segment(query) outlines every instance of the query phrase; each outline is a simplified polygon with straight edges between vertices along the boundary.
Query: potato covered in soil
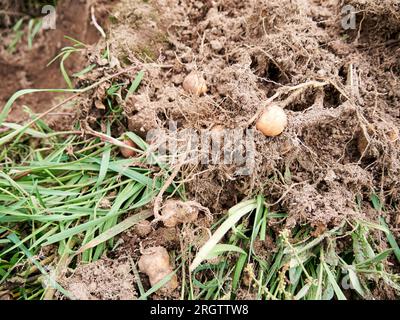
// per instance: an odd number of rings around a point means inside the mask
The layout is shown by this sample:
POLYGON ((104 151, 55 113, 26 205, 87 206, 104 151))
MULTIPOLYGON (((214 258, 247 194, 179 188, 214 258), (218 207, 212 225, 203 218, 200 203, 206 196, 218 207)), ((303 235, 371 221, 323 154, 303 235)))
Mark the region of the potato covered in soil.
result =
POLYGON ((189 93, 195 94, 195 95, 199 96, 206 93, 207 91, 207 87, 205 79, 198 73, 197 72, 193 72, 186 76, 184 80, 183 85, 184 90, 189 93))
MULTIPOLYGON (((128 148, 122 147, 120 149, 122 156, 126 158, 130 158, 136 156, 136 152, 133 150, 128 148)), ((130 147, 135 148, 137 148, 137 146, 133 141, 129 139, 126 139, 122 142, 125 144, 130 147)))
MULTIPOLYGON (((159 246, 155 247, 148 248, 144 251, 138 263, 139 268, 140 272, 145 273, 149 277, 150 285, 153 286, 155 285, 165 277, 173 271, 173 269, 170 263, 169 255, 167 251, 164 247, 159 246)), ((176 289, 178 285, 177 276, 173 275, 170 281, 165 284, 160 290, 171 292, 176 289)))
POLYGON ((388 130, 386 134, 388 138, 388 140, 392 143, 393 143, 399 140, 400 134, 399 129, 396 127, 392 127, 392 128, 388 130))
POLYGON ((276 105, 272 105, 267 108, 263 113, 258 121, 257 120, 256 128, 260 131, 266 136, 273 137, 280 135, 283 132, 287 125, 287 117, 283 109, 276 105))
POLYGON ((191 202, 184 202, 179 200, 169 199, 165 203, 161 211, 161 217, 160 219, 166 227, 174 227, 179 224, 184 223, 189 223, 195 221, 198 217, 199 211, 197 207, 193 206, 191 202))
POLYGON ((151 223, 147 220, 145 220, 140 222, 134 226, 134 231, 138 236, 143 238, 145 237, 152 232, 152 230, 151 223))

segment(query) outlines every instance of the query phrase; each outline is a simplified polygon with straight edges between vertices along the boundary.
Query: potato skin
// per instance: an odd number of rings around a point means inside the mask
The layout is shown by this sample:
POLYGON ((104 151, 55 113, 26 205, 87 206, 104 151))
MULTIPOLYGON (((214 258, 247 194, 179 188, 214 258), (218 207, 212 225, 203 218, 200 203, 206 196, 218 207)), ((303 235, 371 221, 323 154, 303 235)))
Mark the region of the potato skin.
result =
MULTIPOLYGON (((136 152, 135 151, 128 148, 121 147, 120 150, 121 153, 123 157, 128 158, 130 158, 136 156, 136 152)), ((133 141, 129 139, 126 139, 122 142, 132 148, 137 148, 137 146, 133 141)))
POLYGON ((274 137, 280 135, 284 130, 287 126, 288 122, 286 114, 282 108, 276 105, 272 105, 267 108, 262 114, 258 121, 257 120, 256 128, 266 136, 270 137, 274 137))
MULTIPOLYGON (((170 264, 169 256, 168 251, 163 247, 159 246, 155 247, 147 248, 144 252, 138 263, 139 268, 140 272, 144 273, 148 276, 150 281, 150 285, 153 286, 163 279, 164 277, 174 271, 170 264)), ((160 290, 168 292, 171 292, 176 289, 178 285, 177 276, 173 275, 170 281, 163 286, 160 290)))
POLYGON ((203 77, 199 74, 195 72, 193 72, 188 75, 185 78, 182 86, 186 92, 194 94, 198 96, 199 96, 206 93, 207 91, 207 87, 206 82, 203 77))

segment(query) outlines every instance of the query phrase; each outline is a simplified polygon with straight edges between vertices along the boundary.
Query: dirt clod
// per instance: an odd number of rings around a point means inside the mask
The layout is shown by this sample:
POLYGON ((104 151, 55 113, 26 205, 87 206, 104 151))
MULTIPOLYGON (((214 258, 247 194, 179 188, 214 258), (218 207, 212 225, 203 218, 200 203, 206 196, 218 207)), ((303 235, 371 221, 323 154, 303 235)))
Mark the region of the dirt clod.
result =
POLYGON ((143 238, 145 237, 152 232, 152 229, 150 221, 144 220, 134 226, 134 232, 139 236, 143 238))
MULTIPOLYGON (((144 250, 143 254, 138 263, 140 271, 146 274, 149 278, 151 286, 155 285, 165 277, 170 274, 173 270, 170 262, 170 258, 168 252, 165 248, 161 247, 151 247, 144 250)), ((161 291, 172 292, 177 288, 178 284, 176 275, 173 275, 171 279, 160 289, 161 291)))
POLYGON ((185 202, 178 200, 170 199, 165 202, 161 212, 161 216, 160 220, 163 222, 166 227, 174 227, 179 224, 186 223, 194 222, 198 217, 199 212, 199 208, 195 206, 192 202, 185 202))

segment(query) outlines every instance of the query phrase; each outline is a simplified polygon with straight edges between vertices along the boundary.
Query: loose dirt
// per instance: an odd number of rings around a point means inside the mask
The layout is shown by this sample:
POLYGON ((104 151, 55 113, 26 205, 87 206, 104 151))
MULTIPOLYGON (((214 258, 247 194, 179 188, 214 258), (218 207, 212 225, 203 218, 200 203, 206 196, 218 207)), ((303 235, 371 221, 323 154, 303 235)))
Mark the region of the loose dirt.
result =
MULTIPOLYGON (((245 1, 235 0, 180 0, 134 1, 122 0, 113 8, 108 40, 102 39, 86 53, 90 63, 97 63, 107 43, 115 63, 99 68, 80 81, 78 85, 91 83, 132 64, 136 69, 120 77, 121 82, 131 80, 140 69, 146 72, 139 92, 123 103, 122 125, 144 137, 150 129, 167 130, 170 120, 176 121, 178 132, 187 129, 202 130, 216 127, 254 129, 257 116, 268 105, 275 104, 284 108, 288 118, 288 127, 278 138, 268 138, 256 131, 254 139, 255 155, 254 169, 250 175, 240 175, 234 165, 206 165, 181 163, 181 179, 185 181, 189 198, 207 208, 217 218, 243 199, 262 193, 271 205, 271 211, 288 212, 287 228, 309 224, 317 235, 353 216, 376 222, 377 214, 370 206, 370 194, 375 191, 386 208, 385 217, 395 235, 399 239, 400 153, 399 149, 400 107, 400 18, 398 1, 387 1, 377 4, 373 1, 357 0, 342 1, 296 0, 245 1), (184 78, 193 70, 203 75, 209 91, 203 96, 189 94, 182 89, 184 78), (343 16, 341 10, 348 3, 357 9, 357 30, 345 30, 341 24, 343 16), (363 202, 362 210, 357 206, 356 198, 363 202)), ((42 49, 20 55, 18 59, 2 62, 1 75, 8 80, 1 94, 4 99, 17 89, 28 86, 63 85, 55 65, 43 73, 43 65, 62 47, 63 43, 50 48, 45 46, 46 40, 40 40, 42 49), (4 77, 12 72, 16 77, 4 77), (41 55, 38 61, 34 55, 41 55)), ((198 230, 210 228, 210 223, 205 217, 196 227, 196 232, 186 226, 164 227, 160 222, 144 233, 132 230, 122 236, 123 246, 115 254, 130 252, 136 260, 141 256, 138 247, 162 246, 168 249, 178 249, 187 239, 200 241, 198 230)), ((108 111, 100 108, 108 83, 81 99, 77 118, 101 131, 99 124, 108 111)), ((64 34, 94 40, 89 26, 81 33, 88 20, 69 11, 73 15, 66 19, 78 27, 75 34, 68 25, 56 31, 60 40, 64 34)), ((31 103, 35 111, 42 111, 46 96, 35 96, 31 103)), ((256 245, 256 251, 267 252, 273 247, 273 243, 256 245)), ((116 137, 123 132, 125 128, 113 128, 116 137)), ((13 112, 14 120, 22 115, 13 112)))
MULTIPOLYGON (((367 2, 348 2, 361 11, 357 16, 358 21, 364 20, 359 30, 345 31, 341 25, 341 9, 344 4, 337 1, 270 1, 266 3, 258 1, 184 1, 121 2, 114 11, 118 21, 111 29, 111 53, 123 64, 128 61, 146 71, 145 86, 124 105, 127 127, 143 136, 152 128, 166 129, 170 120, 177 121, 178 131, 187 128, 201 130, 219 125, 225 128, 254 128, 256 115, 270 102, 285 108, 289 119, 288 129, 279 138, 267 138, 258 132, 255 137, 256 154, 255 169, 250 176, 237 175, 237 168, 230 166, 183 166, 183 178, 190 180, 187 184, 192 198, 216 212, 221 212, 241 199, 261 191, 266 194, 270 203, 279 202, 279 207, 289 212, 288 226, 304 223, 333 226, 349 216, 362 214, 355 209, 356 195, 367 200, 372 190, 376 191, 389 206, 398 202, 399 174, 398 130, 399 124, 398 64, 399 42, 393 42, 399 34, 398 13, 392 5, 376 6, 367 2), (185 93, 182 88, 184 77, 193 70, 201 73, 207 81, 209 91, 202 97, 185 93), (379 28, 370 29, 372 21, 379 21, 379 28), (198 172, 192 180, 188 173, 198 172), (382 19, 386 13, 390 19, 382 19)), ((81 114, 86 119, 91 115, 97 120, 102 116, 90 100, 86 100, 87 110, 81 114)), ((396 216, 394 211, 387 219, 394 220, 396 216)))
MULTIPOLYGON (((0 21, 1 40, 0 45, 0 75, 3 80, 0 93, 0 103, 2 107, 16 91, 28 88, 66 88, 66 84, 60 71, 59 60, 47 66, 50 61, 58 54, 63 47, 72 45, 70 41, 63 36, 69 36, 89 46, 95 44, 101 35, 91 23, 90 1, 78 1, 66 0, 60 2, 56 12, 56 29, 43 30, 34 39, 32 48, 28 47, 27 39, 28 27, 26 22, 22 31, 23 35, 14 52, 8 50, 9 45, 15 37, 15 33, 10 30, 10 24, 16 22, 16 16, 2 15, 0 21)), ((37 114, 46 111, 50 106, 57 94, 45 93, 38 93, 23 98, 14 106, 8 119, 12 122, 20 122, 30 117, 23 109, 24 104, 33 110, 37 114)), ((4 11, 20 13, 22 17, 42 17, 41 9, 24 4, 19 8, 12 7, 20 5, 17 0, 11 7, 4 11)), ((72 54, 64 65, 70 74, 81 70, 86 66, 87 60, 78 54, 72 54)), ((95 11, 97 20, 104 22, 108 16, 108 11, 113 3, 106 5, 99 1, 95 11)), ((73 112, 64 119, 57 114, 50 118, 51 121, 70 121, 74 114, 73 112)), ((2 8, 6 9, 8 4, 3 4, 2 8)), ((11 1, 3 1, 7 3, 11 1)))
POLYGON ((135 280, 131 272, 129 261, 122 262, 117 259, 113 260, 107 258, 103 258, 92 263, 79 265, 75 270, 67 271, 61 279, 60 283, 72 294, 75 299, 82 300, 132 300, 137 296, 134 284, 135 280))

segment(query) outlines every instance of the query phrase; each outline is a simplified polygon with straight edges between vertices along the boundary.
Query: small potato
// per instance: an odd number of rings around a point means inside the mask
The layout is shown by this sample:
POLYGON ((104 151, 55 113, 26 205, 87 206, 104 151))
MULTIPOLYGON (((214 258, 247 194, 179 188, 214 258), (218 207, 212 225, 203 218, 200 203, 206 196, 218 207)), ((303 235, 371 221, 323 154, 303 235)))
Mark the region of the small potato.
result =
POLYGON ((273 137, 280 135, 284 130, 288 123, 287 117, 283 109, 276 105, 272 105, 267 108, 263 113, 258 121, 257 120, 256 128, 260 131, 266 136, 273 137))
POLYGON ((199 96, 206 93, 207 91, 207 87, 205 79, 199 74, 195 72, 191 72, 188 76, 187 75, 183 82, 183 87, 186 92, 194 94, 198 96, 199 96))
MULTIPOLYGON (((170 264, 169 255, 167 251, 164 247, 159 246, 155 247, 147 248, 144 252, 138 263, 139 268, 140 272, 145 273, 149 278, 151 286, 153 286, 163 279, 164 277, 173 272, 173 268, 170 264)), ((178 285, 177 277, 178 276, 174 275, 169 282, 164 285, 160 290, 164 291, 171 292, 176 289, 178 285)))
MULTIPOLYGON (((134 157, 137 155, 135 151, 128 148, 121 147, 120 150, 121 153, 123 157, 128 158, 134 157)), ((126 139, 122 142, 125 144, 130 147, 135 148, 137 148, 137 146, 133 141, 129 139, 126 139)))
POLYGON ((140 237, 145 237, 152 232, 152 230, 151 223, 147 220, 145 220, 140 222, 134 226, 134 232, 140 237))

